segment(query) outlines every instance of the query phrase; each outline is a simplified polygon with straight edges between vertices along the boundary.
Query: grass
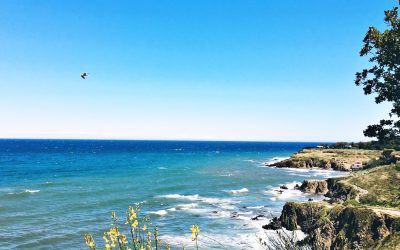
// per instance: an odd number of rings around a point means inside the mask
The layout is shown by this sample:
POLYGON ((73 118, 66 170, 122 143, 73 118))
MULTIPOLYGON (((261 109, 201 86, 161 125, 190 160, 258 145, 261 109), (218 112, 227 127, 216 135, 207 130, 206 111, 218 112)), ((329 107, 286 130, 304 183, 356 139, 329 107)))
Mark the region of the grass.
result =
POLYGON ((307 149, 304 149, 294 154, 291 158, 294 161, 301 161, 299 160, 305 161, 309 159, 313 159, 319 161, 323 161, 328 162, 333 160, 340 164, 345 168, 350 168, 353 163, 357 162, 366 163, 372 160, 374 160, 380 157, 383 151, 379 150, 374 150, 352 149, 322 149, 311 148, 307 149))
POLYGON ((386 206, 400 208, 400 164, 394 165, 393 163, 392 165, 377 167, 372 169, 360 171, 341 181, 342 182, 357 186, 362 189, 366 190, 367 194, 363 195, 360 199, 360 203, 365 204, 371 205, 386 206))

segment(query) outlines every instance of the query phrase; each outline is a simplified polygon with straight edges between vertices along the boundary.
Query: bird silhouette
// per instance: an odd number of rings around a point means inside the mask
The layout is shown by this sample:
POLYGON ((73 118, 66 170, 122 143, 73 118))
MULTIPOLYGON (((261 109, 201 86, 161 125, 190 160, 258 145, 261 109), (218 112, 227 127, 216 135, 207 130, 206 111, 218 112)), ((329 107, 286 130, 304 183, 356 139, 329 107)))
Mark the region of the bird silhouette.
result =
POLYGON ((83 79, 87 79, 85 78, 87 77, 89 73, 85 72, 81 73, 80 75, 83 79))

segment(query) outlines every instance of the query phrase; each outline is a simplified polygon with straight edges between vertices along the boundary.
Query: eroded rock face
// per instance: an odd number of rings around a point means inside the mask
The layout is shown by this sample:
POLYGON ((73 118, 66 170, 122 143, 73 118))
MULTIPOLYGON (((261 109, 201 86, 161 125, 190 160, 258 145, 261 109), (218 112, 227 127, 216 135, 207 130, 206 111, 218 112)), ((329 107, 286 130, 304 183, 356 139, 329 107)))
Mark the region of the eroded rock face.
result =
POLYGON ((280 168, 316 168, 327 169, 342 170, 346 170, 344 169, 343 169, 338 165, 334 159, 328 161, 326 160, 321 160, 309 158, 310 159, 288 159, 268 165, 280 168))
POLYGON ((270 223, 266 225, 265 225, 261 227, 267 230, 274 230, 281 229, 282 227, 282 225, 280 219, 276 217, 274 217, 270 223))
POLYGON ((319 194, 325 195, 329 191, 328 189, 328 185, 327 181, 323 180, 304 180, 302 184, 299 189, 304 192, 306 193, 319 194))
POLYGON ((343 200, 343 201, 353 199, 358 200, 360 195, 360 190, 355 187, 355 186, 340 182, 345 177, 340 177, 338 178, 330 178, 326 180, 327 184, 328 191, 325 196, 332 198, 343 200))
MULTIPOLYGON (((306 244, 316 249, 369 249, 374 247, 391 235, 400 232, 400 218, 389 216, 391 215, 378 213, 370 209, 362 207, 347 207, 339 205, 332 207, 328 207, 320 203, 307 203, 289 202, 285 204, 279 219, 282 226, 290 230, 300 229, 308 235, 300 244, 306 244)), ((272 225, 265 228, 272 229, 272 225)), ((275 220, 274 225, 278 224, 275 220)))

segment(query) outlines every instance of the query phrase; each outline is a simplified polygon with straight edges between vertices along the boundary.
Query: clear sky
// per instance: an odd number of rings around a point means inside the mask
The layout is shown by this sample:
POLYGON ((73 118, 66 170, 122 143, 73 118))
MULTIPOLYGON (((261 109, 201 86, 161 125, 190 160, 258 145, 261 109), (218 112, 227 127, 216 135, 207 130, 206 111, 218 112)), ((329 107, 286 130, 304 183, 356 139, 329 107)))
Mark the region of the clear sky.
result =
POLYGON ((366 126, 383 118, 389 109, 387 104, 376 105, 371 96, 364 96, 361 87, 354 86, 354 73, 368 65, 366 58, 360 58, 358 54, 363 37, 369 26, 384 28, 383 11, 397 4, 395 0, 309 0, 305 1, 291 0, 222 0, 114 1, 2 0, 0 7, 0 138, 95 138, 118 139, 188 139, 213 140, 300 141, 320 141, 365 140, 361 132, 366 126), (79 77, 84 70, 91 74, 85 81, 79 77))

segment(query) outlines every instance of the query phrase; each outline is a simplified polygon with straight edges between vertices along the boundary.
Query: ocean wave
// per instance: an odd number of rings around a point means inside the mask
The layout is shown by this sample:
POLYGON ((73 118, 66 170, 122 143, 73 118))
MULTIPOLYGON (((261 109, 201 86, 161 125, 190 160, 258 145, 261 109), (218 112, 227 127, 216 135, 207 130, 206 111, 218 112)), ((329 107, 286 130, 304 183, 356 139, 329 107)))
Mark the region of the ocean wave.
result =
POLYGON ((176 209, 181 210, 187 210, 195 208, 199 207, 198 206, 198 204, 196 203, 191 203, 189 204, 180 204, 176 206, 176 209))
POLYGON ((301 185, 301 183, 299 182, 292 182, 288 183, 282 184, 287 187, 287 189, 283 189, 279 188, 283 185, 276 186, 278 187, 271 188, 263 192, 267 195, 271 196, 268 200, 275 201, 306 201, 311 198, 316 201, 324 200, 325 196, 316 194, 305 193, 299 190, 295 189, 296 184, 297 185, 301 185))
POLYGON ((157 197, 162 198, 184 200, 192 201, 192 203, 186 204, 179 204, 175 206, 175 210, 183 211, 195 214, 202 214, 207 215, 214 214, 218 213, 222 211, 231 211, 239 209, 234 205, 241 202, 230 199, 204 197, 197 194, 193 195, 167 194, 169 195, 165 195, 159 196, 157 197))
POLYGON ((155 214, 153 215, 163 216, 167 215, 167 211, 165 210, 160 210, 156 211, 152 211, 148 213, 151 214, 155 214))
POLYGON ((198 194, 192 195, 188 195, 172 194, 168 194, 166 195, 162 195, 157 197, 171 199, 181 199, 194 200, 198 200, 200 196, 198 194))
POLYGON ((40 192, 40 190, 36 190, 26 189, 24 191, 18 192, 8 192, 7 195, 9 195, 11 197, 22 197, 27 196, 31 194, 34 194, 40 192))
POLYGON ((328 169, 312 168, 308 169, 302 168, 282 168, 282 170, 289 172, 289 175, 294 175, 304 177, 314 177, 329 178, 336 177, 345 176, 349 174, 348 172, 331 170, 332 169, 326 170, 328 169))
POLYGON ((229 177, 234 175, 231 173, 227 173, 229 174, 221 174, 218 176, 225 177, 229 177))
POLYGON ((300 230, 298 230, 290 231, 283 228, 284 229, 272 230, 264 230, 257 235, 260 241, 260 244, 262 244, 267 247, 267 249, 273 248, 276 243, 273 242, 282 242, 282 235, 289 238, 293 237, 294 240, 297 241, 303 240, 307 235, 300 230))
POLYGON ((275 157, 271 159, 270 159, 265 162, 264 161, 264 165, 268 166, 276 163, 290 158, 291 157, 275 157))
MULTIPOLYGON (((260 243, 260 239, 265 240, 267 239, 267 235, 261 227, 255 231, 248 231, 237 233, 225 234, 210 234, 202 233, 202 237, 199 237, 198 240, 199 248, 204 249, 248 249, 261 250, 266 248, 260 243)), ((183 244, 188 248, 195 248, 195 243, 188 237, 180 235, 163 235, 159 237, 163 241, 170 243, 173 248, 181 248, 183 244)), ((268 234, 273 235, 273 232, 268 234)), ((298 238, 304 238, 303 236, 298 238)))
POLYGON ((234 190, 230 190, 225 192, 227 192, 232 194, 245 193, 250 191, 246 188, 241 188, 243 189, 234 190))
POLYGON ((176 199, 180 199, 193 201, 197 201, 210 204, 223 205, 229 204, 233 204, 238 203, 230 199, 218 198, 204 197, 197 194, 193 195, 188 195, 172 194, 169 194, 165 195, 158 196, 159 198, 176 199))
POLYGON ((156 214, 164 214, 164 211, 167 212, 172 212, 179 211, 184 210, 182 211, 193 209, 198 207, 198 204, 196 203, 191 203, 189 204, 179 204, 174 207, 169 208, 165 210, 161 210, 152 213, 156 214))
POLYGON ((246 159, 242 161, 252 163, 257 163, 258 164, 263 163, 263 162, 255 160, 250 159, 246 159))
POLYGON ((249 206, 245 208, 249 209, 261 209, 265 207, 266 206, 249 206))
POLYGON ((36 190, 26 189, 25 192, 28 193, 36 193, 40 192, 40 190, 36 190))

